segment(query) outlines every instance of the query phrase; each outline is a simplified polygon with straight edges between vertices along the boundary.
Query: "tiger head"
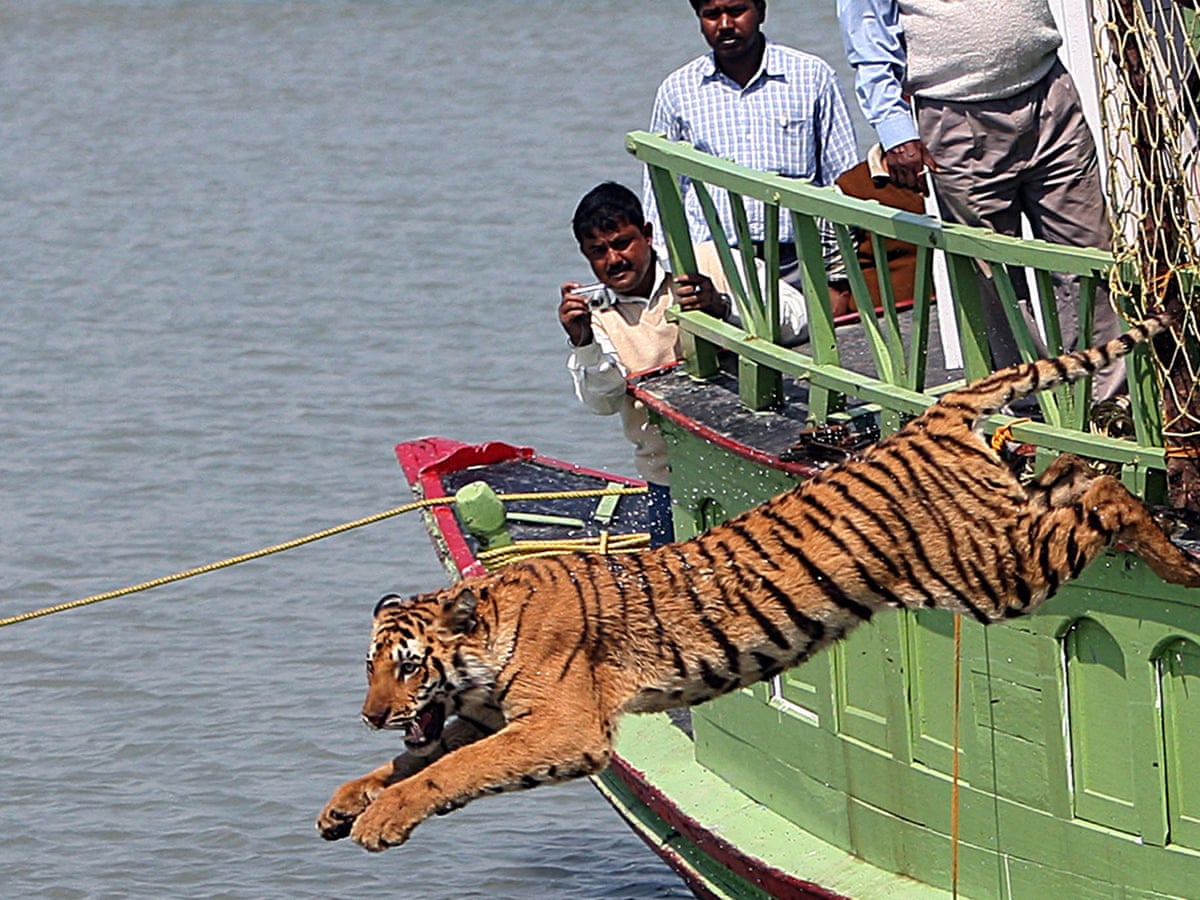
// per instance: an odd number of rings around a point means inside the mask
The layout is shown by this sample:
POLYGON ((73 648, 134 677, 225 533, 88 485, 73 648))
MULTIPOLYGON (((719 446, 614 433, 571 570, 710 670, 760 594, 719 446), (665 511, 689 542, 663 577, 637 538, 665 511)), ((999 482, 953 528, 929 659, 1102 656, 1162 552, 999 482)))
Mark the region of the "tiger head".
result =
POLYGON ((476 594, 470 588, 450 589, 406 599, 394 594, 385 595, 375 607, 371 645, 366 662, 368 690, 361 714, 362 721, 374 729, 392 729, 406 731, 405 743, 409 752, 422 756, 431 752, 441 737, 448 716, 458 710, 457 695, 472 686, 469 668, 458 650, 478 626, 476 594))

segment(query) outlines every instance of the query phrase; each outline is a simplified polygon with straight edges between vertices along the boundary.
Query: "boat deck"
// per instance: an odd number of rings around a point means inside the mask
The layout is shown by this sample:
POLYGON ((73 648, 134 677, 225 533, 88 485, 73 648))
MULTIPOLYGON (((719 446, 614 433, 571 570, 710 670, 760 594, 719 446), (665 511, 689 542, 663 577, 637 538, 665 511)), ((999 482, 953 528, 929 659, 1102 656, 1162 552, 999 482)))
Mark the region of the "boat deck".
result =
POLYGON ((668 726, 666 713, 624 717, 616 757, 611 768, 592 780, 636 832, 686 880, 699 897, 727 899, 838 900, 887 896, 893 900, 937 900, 952 894, 876 867, 801 829, 765 805, 755 801, 697 761, 688 738, 677 728, 668 726), (836 890, 823 886, 837 884, 836 890))
MULTIPOLYGON (((836 454, 811 453, 797 446, 808 426, 808 382, 784 376, 784 403, 779 409, 757 412, 746 409, 739 399, 733 356, 723 360, 722 373, 705 381, 691 377, 680 367, 643 375, 635 385, 635 394, 652 409, 693 431, 732 447, 740 447, 743 454, 798 475, 806 475, 838 458, 836 454)), ((876 371, 863 324, 856 321, 837 328, 842 365, 858 373, 874 376, 876 371)), ((947 366, 936 315, 931 316, 931 333, 926 382, 930 390, 963 378, 962 368, 947 366)), ((873 416, 854 418, 854 409, 865 409, 864 404, 849 397, 847 410, 851 418, 852 444, 868 443, 875 438, 873 416)), ((911 334, 911 309, 900 312, 901 333, 906 344, 911 334)), ((792 347, 800 353, 808 353, 807 343, 792 347)))
MULTIPOLYGON (((563 540, 597 536, 604 530, 620 534, 639 531, 645 527, 647 498, 644 494, 614 496, 605 504, 595 497, 564 496, 560 499, 548 500, 541 495, 559 492, 568 493, 604 488, 613 482, 605 478, 543 464, 535 459, 521 459, 496 463, 487 467, 486 480, 498 493, 540 495, 527 500, 513 500, 506 503, 508 529, 513 539, 518 541, 563 540)), ((485 473, 473 468, 444 473, 441 481, 449 495, 469 484, 483 479, 485 473)), ((480 551, 478 539, 466 531, 465 536, 473 552, 480 551)))
MULTIPOLYGON (((729 364, 715 377, 703 380, 692 378, 680 367, 649 373, 636 380, 634 394, 655 412, 719 446, 798 477, 807 477, 878 439, 876 419, 863 402, 848 398, 849 431, 838 446, 822 441, 819 433, 813 441, 808 415, 808 383, 785 375, 783 407, 759 412, 748 410, 739 399, 737 377, 729 364), (865 413, 855 417, 856 409, 865 413)), ((1152 514, 1177 546, 1200 559, 1200 514, 1185 509, 1151 506, 1152 514)), ((856 322, 837 329, 843 364, 854 371, 874 376, 874 366, 862 324, 856 322)), ((931 316, 931 346, 927 368, 926 388, 933 390, 963 379, 963 369, 946 365, 936 316, 931 316)), ((902 334, 907 342, 911 327, 911 315, 905 310, 900 317, 902 334)), ((805 353, 806 344, 795 348, 805 353)))

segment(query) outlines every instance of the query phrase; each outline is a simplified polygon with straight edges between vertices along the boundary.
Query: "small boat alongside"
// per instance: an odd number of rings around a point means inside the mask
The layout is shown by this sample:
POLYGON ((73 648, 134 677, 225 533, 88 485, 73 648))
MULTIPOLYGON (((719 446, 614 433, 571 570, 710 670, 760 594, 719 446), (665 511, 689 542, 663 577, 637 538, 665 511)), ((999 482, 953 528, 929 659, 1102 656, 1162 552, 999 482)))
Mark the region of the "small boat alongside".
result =
MULTIPOLYGON (((427 437, 398 444, 395 452, 412 490, 419 499, 453 498, 455 502, 430 507, 423 513, 436 553, 452 578, 482 574, 530 554, 585 549, 619 551, 645 548, 645 498, 640 481, 585 468, 538 454, 534 449, 495 442, 472 445, 441 437, 427 437)), ((821 841, 805 840, 787 820, 743 794, 697 761, 689 711, 624 718, 621 749, 608 769, 592 781, 628 823, 701 897, 831 898, 841 896, 802 876, 801 871, 815 871, 817 856, 844 866, 856 866, 854 859, 821 841)), ((930 896, 914 883, 859 864, 858 885, 904 897, 930 896)))
POLYGON ((517 558, 584 549, 615 553, 647 547, 645 485, 639 480, 605 473, 537 454, 534 449, 495 442, 473 445, 442 437, 425 437, 396 445, 396 456, 415 495, 423 501, 446 500, 422 511, 439 558, 453 579, 484 574, 517 558))

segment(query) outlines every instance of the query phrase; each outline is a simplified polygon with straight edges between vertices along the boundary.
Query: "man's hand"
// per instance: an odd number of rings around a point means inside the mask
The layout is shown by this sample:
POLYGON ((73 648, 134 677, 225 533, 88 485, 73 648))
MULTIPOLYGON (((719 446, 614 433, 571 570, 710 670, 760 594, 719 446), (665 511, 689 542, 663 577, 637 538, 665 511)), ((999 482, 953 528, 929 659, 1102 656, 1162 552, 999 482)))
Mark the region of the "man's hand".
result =
POLYGON ((585 297, 572 292, 581 286, 581 282, 571 281, 563 284, 560 289, 561 299, 558 311, 559 320, 573 346, 580 347, 593 343, 594 337, 591 322, 591 312, 585 297))
POLYGON ((710 278, 697 274, 685 274, 673 278, 672 291, 680 308, 686 311, 698 310, 723 320, 727 318, 731 311, 731 302, 728 296, 718 292, 710 278))
POLYGON ((854 310, 853 297, 848 280, 839 280, 828 284, 828 290, 832 313, 835 318, 846 314, 854 310))
POLYGON ((924 195, 928 195, 928 187, 925 173, 938 171, 937 165, 922 141, 912 140, 896 146, 886 152, 885 159, 889 175, 892 181, 899 186, 919 192, 924 195))

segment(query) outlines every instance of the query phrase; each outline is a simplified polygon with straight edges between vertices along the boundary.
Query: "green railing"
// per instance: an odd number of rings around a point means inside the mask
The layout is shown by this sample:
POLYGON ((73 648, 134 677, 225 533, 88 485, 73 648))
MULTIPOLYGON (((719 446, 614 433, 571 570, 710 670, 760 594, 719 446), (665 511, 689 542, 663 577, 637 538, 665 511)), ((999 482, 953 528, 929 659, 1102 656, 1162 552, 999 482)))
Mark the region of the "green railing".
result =
MULTIPOLYGON (((1194 896, 1200 873, 1200 768, 1183 748, 1200 719, 1200 608, 1187 591, 1165 584, 1130 556, 1114 550, 1099 559, 1034 616, 991 628, 965 621, 958 639, 950 615, 933 609, 877 618, 798 668, 693 710, 694 750, 699 764, 796 826, 802 844, 787 843, 779 856, 784 867, 856 896, 934 887, 972 897, 1194 896), (860 878, 865 866, 914 879, 871 891, 860 878)), ((719 349, 736 353, 740 400, 752 410, 780 404, 784 375, 807 382, 806 415, 816 423, 861 414, 878 417, 884 431, 921 412, 942 392, 991 370, 980 293, 980 271, 990 272, 1026 359, 1038 345, 1019 310, 1011 269, 1024 268, 1053 353, 1062 343, 1052 284, 1059 273, 1081 277, 1080 332, 1087 334, 1112 262, 1110 255, 962 228, 743 168, 649 134, 633 133, 628 148, 649 166, 673 269, 695 270, 679 188, 683 176, 696 188, 741 315, 741 328, 699 313, 678 313, 689 373, 701 378, 717 375, 719 349), (738 271, 754 273, 746 204, 765 202, 768 223, 785 210, 794 226, 812 339, 804 348, 779 346, 778 231, 764 234, 765 279, 738 277, 738 271), (834 225, 862 325, 836 328, 827 294, 819 223, 834 225), (963 371, 946 373, 927 367, 937 302, 962 345, 963 371), (914 298, 895 297, 882 244, 889 238, 917 247, 914 298), (876 314, 856 246, 867 231, 881 282, 876 314), (712 200, 717 188, 731 191, 732 233, 722 232, 712 200), (946 273, 934 297, 934 270, 944 264, 946 273)), ((1089 384, 1039 394, 1043 421, 1012 424, 1015 437, 1040 447, 1043 459, 1065 451, 1118 465, 1127 486, 1156 501, 1164 479, 1157 392, 1145 348, 1128 361, 1134 439, 1089 434, 1089 384)), ((671 488, 677 526, 684 537, 793 486, 795 477, 736 453, 664 416, 662 426, 675 460, 671 488)))
MULTIPOLYGON (((687 178, 701 203, 743 324, 739 328, 698 312, 678 313, 687 370, 702 379, 717 374, 719 349, 736 353, 740 398, 752 410, 768 409, 782 403, 782 377, 788 375, 808 382, 808 415, 815 425, 846 415, 848 395, 877 413, 885 434, 927 407, 956 382, 931 388, 926 383, 934 297, 934 259, 943 257, 951 296, 938 295, 936 303, 952 303, 965 380, 975 380, 992 370, 981 301, 980 272, 988 274, 1003 304, 1024 360, 1036 358, 1038 342, 1020 311, 1012 270, 1025 270, 1046 331, 1044 344, 1053 354, 1063 350, 1053 285, 1055 275, 1080 277, 1079 333, 1089 335, 1096 302, 1109 302, 1101 291, 1113 262, 1110 253, 1003 236, 981 229, 945 224, 931 217, 897 210, 802 181, 758 172, 648 133, 635 131, 626 137, 627 149, 646 164, 657 199, 664 238, 674 271, 695 271, 695 260, 680 193, 680 181, 687 178), (844 365, 827 290, 819 221, 833 225, 870 352, 870 371, 853 370, 844 365), (807 352, 779 346, 779 212, 791 216, 810 326, 807 352), (913 298, 895 297, 883 241, 892 238, 916 247, 916 278, 913 298), (739 276, 734 255, 742 256, 742 272, 754 272, 754 251, 745 210, 747 200, 765 204, 762 260, 767 268, 764 284, 739 276), (876 310, 855 248, 862 233, 869 233, 879 284, 880 309, 876 310), (723 230, 711 195, 718 189, 728 192, 734 217, 733 235, 723 230), (912 316, 906 336, 901 329, 901 316, 912 316)), ((1150 500, 1161 498, 1163 458, 1158 394, 1147 348, 1141 346, 1127 361, 1134 439, 1118 439, 1089 432, 1091 380, 1038 394, 1043 421, 1018 422, 998 415, 988 425, 1012 424, 1014 438, 1037 446, 1044 457, 1071 452, 1119 466, 1126 485, 1150 500)), ((1127 309, 1129 297, 1114 295, 1120 310, 1127 309)))

